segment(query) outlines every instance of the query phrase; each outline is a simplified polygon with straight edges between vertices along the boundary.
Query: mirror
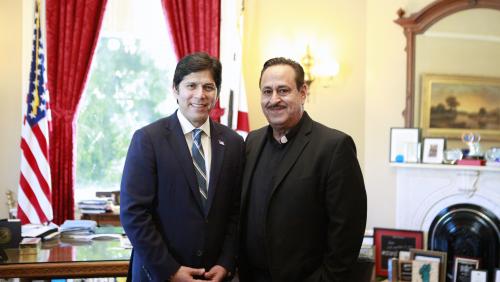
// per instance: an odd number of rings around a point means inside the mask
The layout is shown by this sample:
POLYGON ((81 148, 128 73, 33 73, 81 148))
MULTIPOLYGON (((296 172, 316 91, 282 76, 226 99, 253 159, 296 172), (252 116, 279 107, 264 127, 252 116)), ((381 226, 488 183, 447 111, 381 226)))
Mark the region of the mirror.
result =
MULTIPOLYGON (((486 105, 476 107, 472 101, 459 95, 458 103, 462 102, 461 110, 454 112, 463 115, 469 120, 463 121, 454 118, 453 123, 448 119, 449 128, 456 128, 452 130, 441 130, 439 135, 445 137, 459 139, 461 133, 469 128, 478 128, 481 134, 492 140, 499 140, 500 122, 500 59, 500 1, 486 0, 441 0, 432 3, 418 12, 406 17, 403 10, 398 11, 399 18, 395 22, 403 27, 407 42, 406 48, 407 54, 407 80, 405 109, 403 113, 405 121, 405 127, 423 127, 423 136, 433 136, 432 131, 425 127, 430 117, 424 113, 433 111, 433 122, 439 116, 434 114, 437 106, 429 102, 429 88, 434 89, 434 84, 430 82, 449 83, 452 87, 456 81, 467 81, 469 89, 474 89, 481 85, 487 85, 492 87, 498 99, 485 98, 481 101, 486 105), (473 109, 465 116, 463 108, 464 104, 473 109), (494 116, 499 119, 488 120, 494 116), (489 99, 493 102, 485 103, 489 99), (476 123, 470 126, 471 121, 476 123), (438 76, 425 76, 431 74, 438 76)), ((450 114, 457 101, 442 102, 440 117, 445 118, 445 113, 450 114)))

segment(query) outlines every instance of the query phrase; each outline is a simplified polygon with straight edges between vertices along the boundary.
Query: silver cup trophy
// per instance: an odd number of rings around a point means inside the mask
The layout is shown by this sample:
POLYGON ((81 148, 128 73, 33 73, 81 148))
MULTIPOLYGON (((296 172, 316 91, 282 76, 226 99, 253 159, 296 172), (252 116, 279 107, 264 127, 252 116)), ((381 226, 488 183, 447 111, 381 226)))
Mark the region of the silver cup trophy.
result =
POLYGON ((469 154, 468 152, 467 157, 471 157, 471 158, 484 156, 483 155, 479 143, 482 137, 478 134, 474 134, 473 132, 466 132, 462 134, 462 142, 463 142, 468 145, 469 149, 469 154))

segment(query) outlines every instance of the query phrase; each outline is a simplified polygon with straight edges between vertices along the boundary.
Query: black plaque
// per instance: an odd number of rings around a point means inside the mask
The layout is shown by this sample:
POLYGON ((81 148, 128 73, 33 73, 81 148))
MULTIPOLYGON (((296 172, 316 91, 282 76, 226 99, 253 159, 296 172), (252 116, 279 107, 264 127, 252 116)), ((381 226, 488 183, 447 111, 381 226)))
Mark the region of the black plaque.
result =
POLYGON ((382 236, 381 241, 382 243, 381 248, 382 264, 383 268, 387 268, 389 258, 397 258, 399 254, 399 251, 407 251, 411 248, 415 248, 416 244, 416 238, 411 238, 396 236, 382 236))
POLYGON ((21 240, 21 224, 19 220, 8 220, 0 220, 0 248, 4 249, 9 248, 18 248, 19 244, 21 240))

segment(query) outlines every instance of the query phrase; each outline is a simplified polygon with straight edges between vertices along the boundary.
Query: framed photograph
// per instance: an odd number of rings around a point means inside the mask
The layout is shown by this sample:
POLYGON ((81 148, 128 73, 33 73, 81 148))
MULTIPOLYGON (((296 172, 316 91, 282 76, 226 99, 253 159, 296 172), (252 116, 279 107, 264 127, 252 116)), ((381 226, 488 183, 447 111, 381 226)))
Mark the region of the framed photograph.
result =
POLYGON ((373 236, 367 235, 365 235, 363 239, 360 251, 359 257, 366 258, 373 260, 374 260, 375 252, 375 250, 373 240, 373 236))
POLYGON ((407 163, 417 163, 418 161, 419 154, 420 128, 391 128, 390 133, 390 162, 407 163))
POLYGON ((440 263, 436 261, 414 260, 412 263, 412 275, 411 282, 439 282, 440 280, 439 274, 440 270, 440 263))
POLYGON ((398 258, 399 252, 402 251, 407 251, 413 248, 423 248, 423 232, 420 231, 380 228, 374 228, 375 258, 375 267, 377 276, 388 276, 388 262, 390 258, 398 258))
POLYGON ((487 271, 485 270, 471 270, 471 277, 470 282, 487 282, 487 271))
POLYGON ((456 257, 455 256, 454 261, 453 282, 463 282, 467 281, 467 282, 471 280, 471 271, 479 268, 479 259, 470 258, 462 257, 456 257))
POLYGON ((435 262, 439 263, 439 269, 438 273, 439 277, 439 282, 446 282, 446 273, 447 257, 447 253, 445 252, 427 250, 415 249, 410 249, 410 258, 415 261, 420 261, 435 262))
POLYGON ((422 87, 421 100, 420 125, 423 130, 423 136, 435 137, 438 136, 443 136, 447 138, 460 139, 462 132, 467 131, 472 131, 480 134, 483 140, 500 140, 500 112, 499 108, 500 102, 500 78, 434 74, 423 74, 421 78, 422 87))
POLYGON ((446 148, 446 139, 444 138, 424 138, 423 145, 422 163, 431 163, 440 164, 443 162, 444 156, 444 151, 446 148))

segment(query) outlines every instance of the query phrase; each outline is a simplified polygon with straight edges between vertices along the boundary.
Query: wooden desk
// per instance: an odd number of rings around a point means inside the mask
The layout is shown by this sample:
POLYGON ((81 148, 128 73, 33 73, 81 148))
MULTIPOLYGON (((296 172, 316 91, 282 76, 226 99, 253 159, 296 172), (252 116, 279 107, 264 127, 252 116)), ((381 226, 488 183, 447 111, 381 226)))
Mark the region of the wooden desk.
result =
POLYGON ((84 242, 66 241, 62 239, 56 239, 42 244, 42 249, 35 255, 20 255, 19 249, 9 249, 5 250, 9 260, 5 262, 0 262, 0 278, 36 278, 40 279, 51 278, 75 278, 98 277, 127 277, 128 267, 131 250, 120 248, 120 240, 107 240, 84 242))
POLYGON ((96 222, 99 227, 106 226, 121 226, 120 217, 119 219, 119 214, 113 213, 109 212, 111 213, 91 214, 84 213, 81 215, 81 219, 92 220, 96 221, 96 222))

